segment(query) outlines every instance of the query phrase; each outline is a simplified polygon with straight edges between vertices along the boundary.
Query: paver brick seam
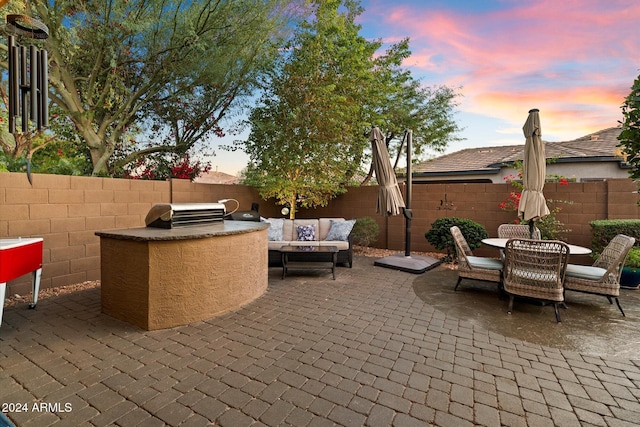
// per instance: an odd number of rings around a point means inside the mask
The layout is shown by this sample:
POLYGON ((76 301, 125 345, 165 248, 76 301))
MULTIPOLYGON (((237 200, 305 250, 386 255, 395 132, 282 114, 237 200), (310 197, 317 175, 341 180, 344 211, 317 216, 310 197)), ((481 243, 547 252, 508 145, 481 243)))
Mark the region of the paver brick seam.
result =
MULTIPOLYGON (((554 427, 555 425, 550 417, 548 417, 533 413, 528 413, 526 417, 526 422, 529 427, 554 427)), ((590 426, 584 425, 580 427, 592 427, 590 426)))
POLYGON ((599 380, 604 383, 606 382, 620 385, 629 388, 635 388, 636 386, 633 381, 629 380, 626 376, 622 375, 618 372, 615 373, 618 375, 614 375, 610 372, 601 372, 603 373, 596 372, 595 374, 598 379, 599 380))
POLYGON ((408 386, 404 390, 402 397, 410 401, 414 404, 424 404, 426 400, 426 391, 421 390, 408 386))
MULTIPOLYGON (((638 423, 638 421, 640 418, 640 412, 636 410, 631 410, 627 409, 617 406, 613 406, 609 408, 611 412, 615 419, 638 423)), ((604 416, 607 417, 607 415, 604 416)))
POLYGON ((640 399, 637 399, 630 390, 626 387, 616 384, 606 383, 600 383, 607 391, 610 395, 616 399, 619 399, 627 401, 635 401, 640 407, 640 399))
POLYGON ((473 426, 473 423, 456 416, 440 410, 436 410, 434 418, 434 425, 444 427, 448 426, 465 427, 469 427, 473 426))
POLYGON ((527 417, 531 414, 539 415, 543 417, 550 418, 550 413, 548 407, 544 402, 540 402, 524 398, 521 399, 522 405, 524 412, 527 417))
POLYGON ((563 426, 573 426, 582 427, 580 421, 575 413, 572 409, 566 410, 561 408, 555 407, 551 407, 549 408, 554 425, 563 426))
POLYGON ((462 404, 458 402, 451 402, 449 408, 449 412, 453 415, 468 421, 470 422, 474 422, 474 416, 473 407, 462 404))
POLYGON ((575 408, 574 411, 578 419, 582 425, 587 425, 600 426, 607 427, 607 422, 605 421, 605 417, 599 414, 592 412, 579 408, 575 408))
POLYGON ((600 414, 604 416, 611 416, 611 409, 606 404, 599 402, 594 401, 590 399, 571 395, 567 395, 567 399, 572 407, 573 408, 579 408, 583 409, 600 414))
POLYGON ((507 412, 521 416, 525 416, 525 412, 522 403, 522 399, 519 398, 519 396, 515 396, 511 394, 498 391, 497 395, 498 403, 498 408, 503 411, 507 411, 507 412))
POLYGON ((119 402, 115 405, 106 410, 101 410, 99 414, 89 420, 91 423, 97 426, 103 426, 112 425, 116 421, 135 409, 138 407, 132 402, 125 400, 119 402))
POLYGON ((366 426, 377 427, 387 427, 392 425, 396 412, 392 410, 392 409, 382 405, 376 404, 372 408, 368 415, 366 422, 366 426))

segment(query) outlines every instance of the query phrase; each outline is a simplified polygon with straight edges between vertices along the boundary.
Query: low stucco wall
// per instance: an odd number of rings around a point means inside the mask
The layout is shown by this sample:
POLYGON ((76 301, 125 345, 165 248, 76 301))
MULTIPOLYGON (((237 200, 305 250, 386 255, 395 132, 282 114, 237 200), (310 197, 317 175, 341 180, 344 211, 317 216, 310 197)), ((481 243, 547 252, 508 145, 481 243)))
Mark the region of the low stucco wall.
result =
POLYGON ((267 228, 260 227, 242 233, 222 234, 201 238, 158 240, 124 239, 101 235, 101 301, 103 313, 148 330, 164 329, 204 320, 238 308, 256 299, 266 291, 268 282, 267 247, 267 228))

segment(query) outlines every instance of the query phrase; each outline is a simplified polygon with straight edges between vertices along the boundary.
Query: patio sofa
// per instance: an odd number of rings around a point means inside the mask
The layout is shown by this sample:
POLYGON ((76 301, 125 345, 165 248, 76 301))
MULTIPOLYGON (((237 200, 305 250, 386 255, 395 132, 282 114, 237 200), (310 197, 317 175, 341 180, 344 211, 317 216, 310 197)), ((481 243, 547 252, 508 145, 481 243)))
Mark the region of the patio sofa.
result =
POLYGON ((351 230, 355 221, 341 218, 296 219, 271 218, 262 220, 271 224, 268 233, 269 237, 268 246, 270 266, 281 266, 281 254, 278 250, 284 246, 335 246, 339 249, 337 263, 342 264, 347 264, 351 269, 353 261, 351 230))

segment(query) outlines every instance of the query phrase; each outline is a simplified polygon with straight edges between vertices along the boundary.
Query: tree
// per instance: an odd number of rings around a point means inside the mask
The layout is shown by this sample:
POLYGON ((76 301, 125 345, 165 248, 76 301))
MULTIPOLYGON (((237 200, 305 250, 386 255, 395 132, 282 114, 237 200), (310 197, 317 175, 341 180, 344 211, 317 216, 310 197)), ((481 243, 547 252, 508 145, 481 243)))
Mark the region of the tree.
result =
MULTIPOLYGON (((381 41, 368 41, 359 34, 360 26, 354 23, 362 9, 356 0, 327 0, 314 2, 313 21, 301 24, 284 53, 281 66, 270 82, 267 91, 252 111, 248 120, 251 130, 248 140, 237 143, 250 157, 245 183, 257 187, 264 198, 274 197, 282 204, 291 205, 291 217, 295 216, 295 207, 325 206, 331 198, 346 191, 346 187, 362 169, 370 143, 365 135, 373 124, 389 125, 391 140, 399 129, 410 123, 422 129, 427 127, 424 116, 430 108, 439 109, 427 95, 446 91, 423 89, 400 64, 410 55, 407 40, 392 46, 383 55, 375 56, 381 45, 381 41)), ((448 133, 443 132, 444 138, 439 138, 433 131, 431 137, 419 138, 415 151, 420 152, 427 145, 446 144, 448 133)), ((457 128, 445 113, 449 133, 457 128)), ((444 104, 451 108, 452 95, 444 104)))
POLYGON ((622 148, 622 153, 625 157, 627 163, 631 165, 630 176, 634 179, 640 179, 640 76, 637 77, 631 88, 631 93, 626 97, 622 107, 624 122, 621 122, 622 126, 622 130, 618 138, 620 142, 619 146, 622 148))
POLYGON ((315 22, 302 24, 287 48, 282 68, 279 74, 275 75, 260 105, 250 113, 251 132, 243 148, 250 157, 245 182, 258 188, 263 198, 275 197, 283 204, 290 204, 293 218, 296 206, 309 207, 325 205, 330 198, 344 191, 344 186, 356 171, 351 160, 364 149, 363 104, 371 78, 372 58, 378 44, 368 42, 358 35, 359 27, 353 22, 359 11, 355 2, 346 1, 347 13, 338 12, 341 1, 330 0, 316 3, 315 22))
POLYGON ((50 36, 45 43, 50 59, 49 77, 52 90, 51 101, 62 109, 72 122, 88 148, 93 167, 93 174, 104 174, 151 153, 169 153, 184 154, 197 142, 222 131, 223 119, 233 112, 236 102, 251 93, 260 75, 268 67, 277 51, 280 36, 299 9, 292 7, 297 0, 206 0, 169 2, 162 0, 35 0, 24 12, 40 20, 49 28, 50 36), (150 141, 141 145, 131 140, 131 134, 142 134, 150 141), (117 150, 120 156, 115 163, 113 157, 117 150))

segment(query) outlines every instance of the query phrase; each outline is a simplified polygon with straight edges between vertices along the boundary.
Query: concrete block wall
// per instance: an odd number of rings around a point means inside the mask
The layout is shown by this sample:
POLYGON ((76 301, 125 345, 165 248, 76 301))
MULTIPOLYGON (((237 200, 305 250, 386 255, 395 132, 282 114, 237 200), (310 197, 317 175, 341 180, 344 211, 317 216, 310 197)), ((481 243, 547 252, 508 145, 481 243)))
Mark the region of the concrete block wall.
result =
MULTIPOLYGON (((96 231, 144 226, 144 219, 149 209, 156 203, 215 202, 222 199, 237 199, 241 211, 250 209, 252 203, 259 203, 259 213, 265 217, 281 217, 280 208, 273 200, 263 201, 255 189, 240 185, 195 184, 187 180, 148 181, 35 174, 31 186, 24 173, 0 173, 0 238, 27 237, 44 237, 42 289, 100 279, 99 242, 96 231)), ((411 251, 434 251, 424 237, 432 222, 439 217, 458 217, 471 219, 485 226, 490 236, 496 236, 498 225, 514 221, 517 214, 500 210, 498 206, 514 188, 507 184, 414 184, 412 192, 412 207, 414 214, 411 229, 411 251)), ((603 182, 558 184, 548 183, 544 190, 546 198, 573 202, 560 205, 562 210, 557 217, 572 231, 567 238, 570 243, 586 246, 591 244, 590 220, 640 218, 636 184, 628 179, 616 179, 603 182)), ((401 251, 405 249, 405 224, 403 216, 385 217, 376 214, 378 188, 374 186, 353 188, 329 202, 328 206, 314 209, 299 209, 297 218, 332 217, 358 218, 367 216, 373 218, 380 226, 380 237, 373 246, 401 251)), ((29 275, 9 283, 7 293, 27 293, 30 289, 29 275)), ((235 202, 226 202, 228 212, 235 209, 235 202)), ((401 183, 402 192, 406 193, 405 185, 401 183)))
MULTIPOLYGON (((146 214, 153 204, 168 202, 170 198, 169 183, 158 181, 144 181, 37 174, 32 175, 34 185, 30 185, 24 173, 0 173, 0 237, 44 237, 43 269, 41 289, 100 279, 100 257, 99 239, 94 233, 100 230, 143 226, 146 214)), ((9 283, 7 295, 27 293, 32 285, 28 275, 9 283)))
MULTIPOLYGON (((499 224, 513 222, 517 217, 516 212, 503 211, 498 206, 515 188, 509 184, 476 183, 468 184, 413 184, 411 206, 414 214, 411 226, 411 251, 435 251, 423 235, 436 219, 442 217, 455 217, 471 219, 485 226, 489 235, 496 238, 499 224)), ((588 222, 598 219, 640 218, 640 209, 637 204, 636 184, 629 179, 613 179, 604 182, 570 183, 563 185, 556 183, 546 183, 544 190, 545 198, 561 202, 550 204, 550 209, 557 205, 560 209, 557 217, 570 231, 567 239, 570 243, 591 247, 592 232, 588 222)), ((326 207, 312 210, 300 210, 298 217, 331 216, 343 216, 347 218, 370 216, 379 223, 381 234, 374 246, 404 252, 406 228, 403 216, 385 217, 375 214, 378 187, 357 187, 338 197, 326 207)), ((479 248, 479 255, 490 255, 490 249, 479 248)), ((406 198, 406 187, 401 183, 401 189, 406 198)))

